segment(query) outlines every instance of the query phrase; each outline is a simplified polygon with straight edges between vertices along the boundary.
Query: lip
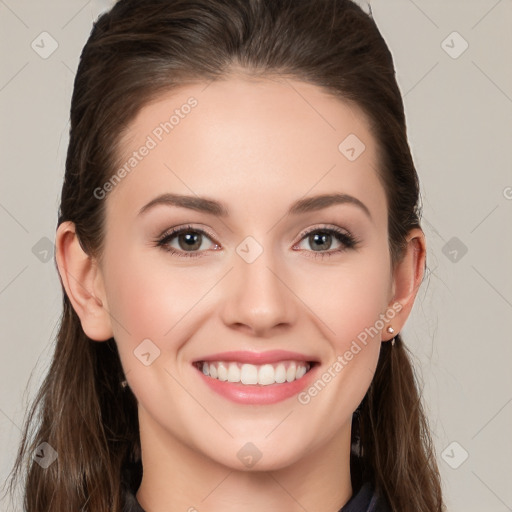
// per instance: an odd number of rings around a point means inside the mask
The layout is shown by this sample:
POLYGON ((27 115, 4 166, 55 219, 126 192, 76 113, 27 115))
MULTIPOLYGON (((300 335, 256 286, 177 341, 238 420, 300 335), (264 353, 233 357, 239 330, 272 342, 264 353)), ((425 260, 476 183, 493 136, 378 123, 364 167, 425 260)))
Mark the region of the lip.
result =
POLYGON ((193 366, 199 378, 213 391, 219 395, 235 403, 249 405, 268 405, 277 403, 295 396, 311 384, 314 380, 320 366, 316 360, 305 355, 287 351, 276 350, 262 353, 239 351, 225 352, 211 355, 194 361, 193 366), (311 362, 311 368, 302 378, 289 382, 266 385, 248 385, 223 381, 204 375, 197 363, 214 361, 235 362, 254 364, 269 364, 286 360, 311 362))
POLYGON ((266 364, 270 364, 282 361, 291 360, 316 363, 319 361, 312 356, 308 356, 300 353, 281 350, 272 350, 270 351, 262 352, 240 351, 230 351, 212 354, 195 360, 192 363, 217 361, 230 362, 238 362, 259 365, 266 364))

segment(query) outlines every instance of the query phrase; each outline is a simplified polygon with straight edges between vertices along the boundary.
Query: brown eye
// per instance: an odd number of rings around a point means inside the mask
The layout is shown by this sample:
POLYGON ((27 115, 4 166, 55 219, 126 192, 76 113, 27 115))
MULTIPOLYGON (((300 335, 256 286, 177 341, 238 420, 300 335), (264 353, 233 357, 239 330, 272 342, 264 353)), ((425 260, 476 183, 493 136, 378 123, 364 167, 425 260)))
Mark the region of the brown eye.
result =
POLYGON ((355 247, 360 242, 347 232, 342 231, 335 228, 318 228, 305 233, 300 241, 302 242, 306 241, 310 249, 305 252, 313 253, 313 257, 328 257, 342 252, 355 247), (332 250, 330 250, 332 246, 336 242, 340 245, 332 250))
POLYGON ((333 237, 331 234, 323 232, 317 232, 308 236, 308 241, 313 250, 326 250, 330 249, 333 241, 333 237))
POLYGON ((186 251, 191 250, 195 250, 200 248, 202 241, 202 234, 195 232, 186 232, 188 233, 178 235, 177 238, 180 248, 186 251))
MULTIPOLYGON (((211 237, 202 230, 192 228, 191 226, 184 227, 172 230, 164 234, 157 242, 157 246, 173 254, 186 257, 193 257, 202 255, 208 248, 207 240, 211 241, 211 237), (177 247, 175 244, 177 241, 177 247)), ((214 248, 219 248, 218 244, 212 242, 214 248)))

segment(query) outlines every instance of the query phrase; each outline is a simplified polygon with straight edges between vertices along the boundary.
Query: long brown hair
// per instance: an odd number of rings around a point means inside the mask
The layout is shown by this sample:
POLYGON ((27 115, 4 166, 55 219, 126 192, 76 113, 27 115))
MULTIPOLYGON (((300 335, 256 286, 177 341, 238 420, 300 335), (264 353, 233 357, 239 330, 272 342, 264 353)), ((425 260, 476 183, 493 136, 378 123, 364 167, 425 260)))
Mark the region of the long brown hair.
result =
MULTIPOLYGON (((120 0, 111 10, 99 17, 81 54, 72 96, 70 136, 58 223, 72 220, 83 249, 93 257, 100 257, 104 238, 104 202, 96 197, 93 191, 104 184, 120 165, 119 140, 140 109, 160 94, 186 83, 224 79, 235 68, 251 75, 275 75, 294 78, 320 87, 344 101, 353 102, 367 115, 379 149, 379 175, 385 189, 388 205, 389 248, 393 265, 400 261, 410 229, 420 227, 419 182, 408 144, 403 104, 396 81, 392 56, 371 15, 349 0, 120 0)), ((114 339, 99 344, 87 338, 63 288, 63 312, 51 366, 27 415, 11 483, 24 473, 24 507, 27 512, 67 512, 71 511, 120 512, 122 508, 122 466, 129 461, 141 461, 136 399, 129 388, 120 387, 123 371, 114 339), (32 460, 32 453, 45 441, 58 452, 58 460, 44 470, 32 460)), ((439 512, 444 510, 440 479, 426 417, 421 406, 419 387, 408 352, 399 333, 394 344, 383 343, 373 381, 353 418, 353 442, 360 439, 360 450, 351 457, 351 476, 354 488, 370 478, 395 512, 439 512)))

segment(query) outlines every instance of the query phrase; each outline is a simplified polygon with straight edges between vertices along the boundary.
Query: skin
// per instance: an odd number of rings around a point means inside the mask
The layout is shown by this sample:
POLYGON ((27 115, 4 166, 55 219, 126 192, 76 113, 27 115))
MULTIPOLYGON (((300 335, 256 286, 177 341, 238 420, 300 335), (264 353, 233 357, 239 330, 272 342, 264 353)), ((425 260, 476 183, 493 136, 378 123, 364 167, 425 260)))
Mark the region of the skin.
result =
MULTIPOLYGON (((307 83, 281 79, 255 79, 234 75, 220 82, 193 84, 165 94, 141 110, 122 140, 124 162, 171 113, 193 95, 199 103, 107 196, 105 249, 100 262, 89 257, 79 246, 72 222, 63 223, 56 232, 57 262, 64 285, 88 337, 99 342, 115 337, 128 383, 138 400, 144 476, 136 497, 147 512, 199 510, 213 512, 276 510, 337 512, 352 496, 349 465, 351 417, 372 382, 381 343, 393 338, 385 329, 390 324, 398 333, 407 320, 423 276, 426 249, 423 232, 417 228, 409 233, 407 250, 401 263, 393 269, 389 257, 386 195, 377 173, 376 142, 361 111, 307 83), (296 396, 271 405, 236 404, 211 391, 201 380, 191 362, 206 355, 227 350, 266 351, 280 348, 314 356, 324 373, 361 333, 397 302, 402 308, 307 405, 300 404, 296 396), (190 224, 215 236, 203 238, 200 257, 178 257, 157 246, 155 241, 165 230, 190 224), (225 218, 189 209, 160 205, 138 216, 141 207, 164 192, 203 196, 223 202, 231 214, 225 218), (314 257, 319 252, 303 232, 337 226, 357 238, 360 244, 326 258, 314 257), (334 192, 348 193, 366 204, 372 219, 354 204, 339 204, 314 212, 287 216, 288 207, 299 198, 334 192), (355 161, 349 161, 338 149, 338 144, 353 132, 367 147, 355 161), (252 236, 264 250, 254 262, 248 264, 235 250, 247 236, 252 236), (148 337, 161 352, 151 365, 146 366, 132 353, 148 337), (250 441, 263 456, 252 468, 245 467, 236 453, 250 441)), ((324 253, 343 247, 334 237, 324 253)), ((171 247, 183 251, 175 237, 171 247)))

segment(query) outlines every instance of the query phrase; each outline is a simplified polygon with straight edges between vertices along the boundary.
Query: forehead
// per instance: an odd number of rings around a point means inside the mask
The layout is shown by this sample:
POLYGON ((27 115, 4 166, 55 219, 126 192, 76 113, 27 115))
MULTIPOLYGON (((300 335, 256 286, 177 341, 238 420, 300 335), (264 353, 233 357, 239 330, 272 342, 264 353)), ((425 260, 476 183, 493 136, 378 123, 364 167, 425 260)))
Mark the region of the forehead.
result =
POLYGON ((385 209, 385 195, 377 174, 377 147, 366 118, 358 107, 336 98, 317 86, 290 79, 260 79, 233 77, 225 80, 187 85, 166 93, 143 107, 130 125, 120 144, 119 162, 127 172, 110 194, 109 209, 120 203, 133 208, 142 206, 157 194, 172 192, 211 196, 228 203, 249 198, 267 209, 276 201, 289 203, 303 195, 340 191, 356 195, 360 199, 373 204, 374 209, 385 209))

